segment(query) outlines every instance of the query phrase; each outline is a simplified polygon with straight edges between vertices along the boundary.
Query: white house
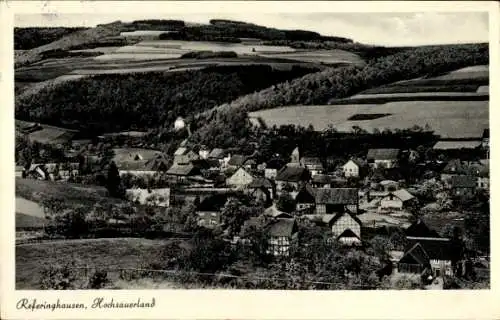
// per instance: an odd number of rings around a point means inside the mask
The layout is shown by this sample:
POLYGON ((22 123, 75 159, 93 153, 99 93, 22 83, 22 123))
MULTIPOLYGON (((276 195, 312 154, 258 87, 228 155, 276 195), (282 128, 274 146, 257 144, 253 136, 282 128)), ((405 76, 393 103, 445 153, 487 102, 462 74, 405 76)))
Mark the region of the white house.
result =
POLYGON ((389 192, 387 196, 386 196, 381 199, 379 209, 382 211, 398 210, 402 210, 409 202, 416 198, 408 192, 408 191, 404 189, 400 189, 400 190, 389 192))
POLYGON ((226 183, 229 187, 238 188, 246 187, 247 186, 255 180, 254 176, 243 168, 244 167, 240 167, 240 168, 236 170, 232 176, 226 180, 226 183))
POLYGON ((342 166, 343 172, 345 177, 359 177, 362 175, 365 165, 362 161, 354 159, 350 159, 342 166))
POLYGON ((367 158, 368 162, 372 167, 377 168, 395 168, 398 164, 400 149, 371 149, 368 151, 367 158))

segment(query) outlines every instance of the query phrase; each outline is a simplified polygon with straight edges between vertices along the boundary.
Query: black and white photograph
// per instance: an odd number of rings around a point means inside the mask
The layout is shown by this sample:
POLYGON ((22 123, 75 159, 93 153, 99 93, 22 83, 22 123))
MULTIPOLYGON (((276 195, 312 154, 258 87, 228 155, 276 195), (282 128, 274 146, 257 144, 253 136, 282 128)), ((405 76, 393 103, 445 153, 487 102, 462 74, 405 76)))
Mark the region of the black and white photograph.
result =
POLYGON ((357 12, 345 12, 187 12, 116 13, 112 11, 87 14, 53 12, 16 14, 13 19, 15 151, 15 262, 15 290, 135 290, 140 289, 313 290, 463 290, 490 289, 490 65, 489 16, 487 11, 427 12, 357 12))

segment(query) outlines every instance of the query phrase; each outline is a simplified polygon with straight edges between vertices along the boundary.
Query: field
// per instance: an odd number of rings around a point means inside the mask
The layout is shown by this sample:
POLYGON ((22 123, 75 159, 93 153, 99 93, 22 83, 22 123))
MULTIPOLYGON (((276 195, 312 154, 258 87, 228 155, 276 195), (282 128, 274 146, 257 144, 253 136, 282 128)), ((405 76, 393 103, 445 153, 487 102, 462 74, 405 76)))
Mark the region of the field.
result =
MULTIPOLYGON (((15 73, 15 79, 20 91, 31 88, 33 83, 50 80, 67 75, 84 75, 168 71, 178 71, 220 65, 243 65, 266 64, 278 69, 289 69, 296 65, 322 68, 326 65, 351 64, 363 64, 364 62, 358 55, 340 50, 300 51, 284 46, 267 46, 242 43, 230 43, 191 41, 163 40, 149 40, 139 42, 133 45, 100 47, 76 50, 69 50, 70 53, 103 53, 94 57, 77 57, 49 58, 16 68, 15 73), (231 51, 238 54, 238 58, 180 59, 183 54, 197 51, 231 51), (23 83, 30 83, 24 87, 23 83)), ((29 53, 18 53, 19 57, 29 53)))
POLYGON ((321 106, 293 106, 266 110, 250 113, 249 116, 254 118, 261 117, 268 126, 292 124, 304 126, 313 125, 316 130, 326 130, 330 124, 340 131, 351 131, 353 126, 358 126, 370 132, 376 128, 382 130, 386 128, 395 129, 410 128, 415 125, 424 126, 428 124, 436 134, 449 138, 474 138, 481 137, 483 130, 489 127, 489 118, 488 101, 410 101, 406 102, 394 102, 383 104, 325 105, 321 106), (391 114, 387 116, 371 120, 352 121, 347 119, 357 114, 391 114))
POLYGON ((118 199, 110 198, 106 196, 107 190, 103 187, 87 186, 69 183, 61 183, 41 180, 16 178, 15 185, 16 196, 38 203, 47 198, 52 197, 63 199, 66 206, 71 207, 73 206, 88 205, 92 206, 99 202, 104 201, 107 203, 112 203, 119 204, 124 202, 118 199))
POLYGON ((75 260, 77 266, 82 267, 86 266, 90 267, 127 268, 139 268, 146 265, 150 262, 155 260, 157 255, 161 253, 163 246, 172 240, 153 240, 134 238, 115 238, 111 239, 60 240, 43 243, 17 245, 15 250, 16 258, 16 289, 20 290, 27 289, 39 289, 39 281, 40 273, 45 266, 68 263, 75 260))

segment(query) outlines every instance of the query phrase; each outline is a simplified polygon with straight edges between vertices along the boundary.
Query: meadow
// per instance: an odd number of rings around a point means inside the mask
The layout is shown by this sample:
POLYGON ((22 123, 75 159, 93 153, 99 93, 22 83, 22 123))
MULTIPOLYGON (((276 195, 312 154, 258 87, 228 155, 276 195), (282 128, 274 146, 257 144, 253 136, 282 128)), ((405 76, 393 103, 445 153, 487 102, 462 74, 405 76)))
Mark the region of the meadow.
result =
POLYGON ((39 283, 41 273, 44 268, 50 265, 62 265, 74 261, 77 267, 104 268, 139 268, 156 259, 161 253, 165 245, 174 240, 152 240, 137 238, 111 238, 105 239, 61 240, 40 243, 17 245, 15 250, 16 254, 16 290, 28 289, 35 290, 41 288, 39 283))
POLYGON ((489 118, 488 101, 407 101, 405 102, 394 102, 383 104, 322 105, 318 106, 294 106, 271 109, 249 113, 250 118, 261 117, 268 126, 293 124, 307 127, 311 123, 316 130, 325 130, 331 125, 339 131, 350 132, 355 125, 372 133, 374 129, 382 130, 388 128, 392 130, 410 128, 416 125, 423 127, 427 124, 436 134, 450 138, 481 137, 483 130, 489 127, 489 118), (375 114, 391 114, 377 119, 355 121, 347 119, 357 114, 375 114))

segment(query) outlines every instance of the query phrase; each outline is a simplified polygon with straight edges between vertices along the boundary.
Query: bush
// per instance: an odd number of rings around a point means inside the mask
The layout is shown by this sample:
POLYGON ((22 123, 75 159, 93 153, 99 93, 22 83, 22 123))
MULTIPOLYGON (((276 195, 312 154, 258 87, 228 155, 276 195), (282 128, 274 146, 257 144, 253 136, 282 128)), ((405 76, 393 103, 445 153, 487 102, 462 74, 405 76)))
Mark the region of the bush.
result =
POLYGON ((103 270, 97 270, 90 276, 88 284, 88 289, 101 289, 105 287, 109 282, 107 271, 103 270))
POLYGON ((48 290, 70 290, 79 289, 77 284, 77 280, 79 279, 78 273, 76 271, 74 263, 69 263, 62 265, 50 265, 44 268, 41 273, 40 280, 40 285, 41 289, 48 290))

